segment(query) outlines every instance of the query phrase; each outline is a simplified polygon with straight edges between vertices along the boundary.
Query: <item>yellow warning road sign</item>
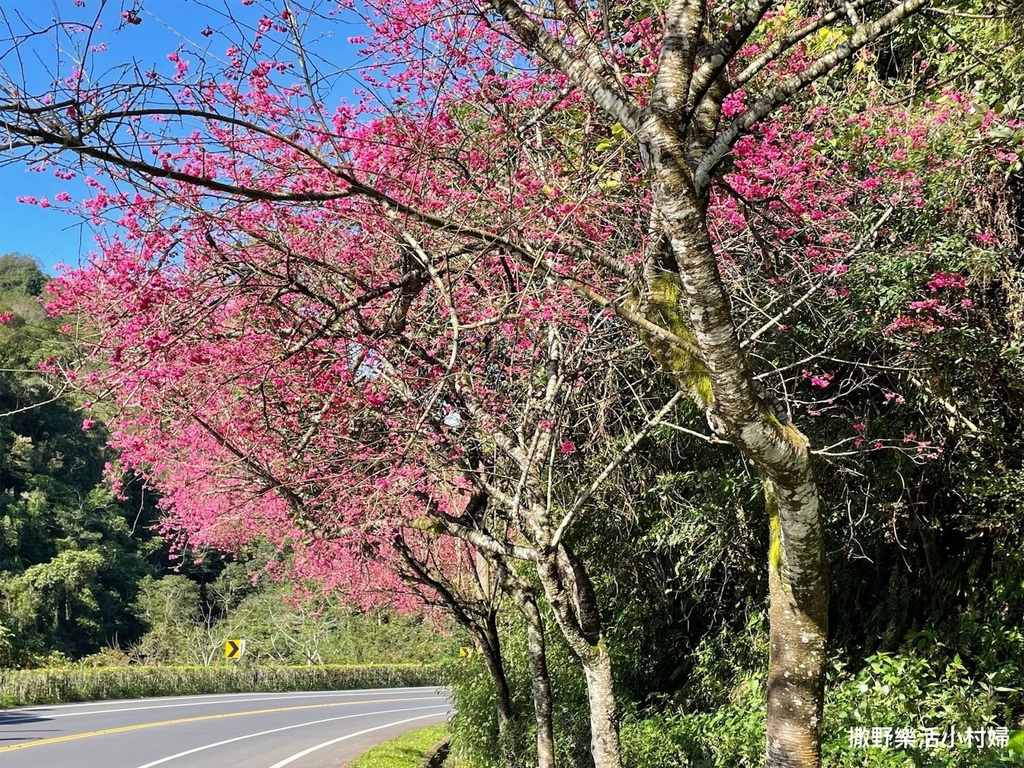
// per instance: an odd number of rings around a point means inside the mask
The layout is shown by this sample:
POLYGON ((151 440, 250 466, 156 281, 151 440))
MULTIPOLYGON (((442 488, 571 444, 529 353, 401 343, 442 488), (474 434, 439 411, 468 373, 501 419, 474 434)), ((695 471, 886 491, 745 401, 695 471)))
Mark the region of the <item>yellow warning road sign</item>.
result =
POLYGON ((245 639, 230 638, 225 641, 224 648, 225 657, 228 659, 238 659, 244 654, 245 646, 245 639))

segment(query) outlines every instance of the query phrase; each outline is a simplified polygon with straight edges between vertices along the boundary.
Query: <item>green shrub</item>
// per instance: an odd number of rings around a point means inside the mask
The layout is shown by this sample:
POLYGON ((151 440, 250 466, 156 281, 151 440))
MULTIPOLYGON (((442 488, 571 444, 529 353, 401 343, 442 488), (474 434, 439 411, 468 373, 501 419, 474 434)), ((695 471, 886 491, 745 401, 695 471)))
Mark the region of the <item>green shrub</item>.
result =
MULTIPOLYGON (((452 754, 464 764, 476 768, 496 768, 500 763, 499 756, 505 754, 513 766, 535 766, 536 748, 535 722, 524 626, 510 611, 511 620, 501 626, 503 665, 510 690, 513 719, 504 744, 499 744, 492 682, 481 657, 477 655, 457 659, 446 665, 447 679, 452 688, 454 704, 450 726, 452 754)), ((583 768, 591 764, 589 750, 590 739, 586 688, 580 665, 558 632, 547 632, 547 663, 552 691, 552 714, 555 738, 556 764, 583 768)), ((549 626, 555 626, 549 616, 549 626)))
POLYGON ((0 671, 0 705, 16 706, 152 696, 224 693, 330 690, 439 685, 442 679, 440 667, 432 665, 392 665, 388 666, 315 666, 293 667, 170 667, 148 666, 0 671))
MULTIPOLYGON (((126 667, 132 664, 132 660, 128 655, 118 649, 109 647, 79 659, 76 663, 77 666, 89 668, 92 667, 126 667)), ((51 668, 56 665, 45 665, 46 667, 51 668)))
POLYGON ((835 768, 908 768, 915 765, 933 768, 987 768, 1020 761, 1003 748, 990 749, 958 744, 951 748, 926 751, 920 747, 899 749, 850 746, 850 728, 936 728, 940 732, 962 734, 968 729, 1014 727, 1012 708, 1008 701, 1019 698, 1020 688, 1007 686, 1000 669, 991 669, 982 674, 970 672, 958 654, 949 655, 940 644, 932 644, 930 648, 916 647, 897 653, 875 653, 856 674, 847 674, 842 664, 834 663, 835 673, 846 678, 828 690, 826 705, 824 763, 835 768))
MULTIPOLYGON (((1024 759, 1007 749, 956 744, 953 748, 880 748, 851 745, 849 728, 863 728, 930 728, 962 734, 969 728, 1016 727, 1013 703, 1020 694, 1019 688, 1007 685, 999 669, 973 674, 959 657, 933 645, 929 652, 914 645, 899 653, 877 653, 868 658, 859 670, 849 671, 840 661, 834 661, 825 703, 823 763, 831 768, 985 768, 1024 763, 1024 759)), ((629 721, 622 728, 623 755, 626 768, 758 768, 763 765, 765 705, 766 695, 763 675, 753 674, 737 684, 727 700, 714 710, 654 715, 629 721)))
POLYGON ((625 768, 690 768, 691 764, 683 744, 686 740, 685 734, 680 732, 678 721, 671 717, 658 715, 651 717, 624 723, 620 732, 623 761, 625 768))
POLYGON ((454 705, 450 723, 452 738, 452 752, 467 764, 479 768, 497 768, 499 753, 497 719, 494 704, 494 694, 490 677, 481 658, 476 656, 458 659, 446 665, 446 678, 452 686, 454 705))

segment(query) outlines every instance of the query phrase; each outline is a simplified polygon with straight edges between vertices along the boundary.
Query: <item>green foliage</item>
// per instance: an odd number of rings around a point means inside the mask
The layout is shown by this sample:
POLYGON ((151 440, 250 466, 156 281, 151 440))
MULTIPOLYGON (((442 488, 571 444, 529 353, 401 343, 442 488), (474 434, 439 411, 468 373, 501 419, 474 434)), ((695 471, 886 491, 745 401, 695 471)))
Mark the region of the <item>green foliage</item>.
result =
MULTIPOLYGON (((454 659, 446 665, 446 677, 452 689, 454 705, 450 724, 452 753, 464 764, 476 768, 498 768, 501 754, 509 756, 513 765, 525 768, 535 760, 535 725, 529 668, 526 651, 526 633, 524 625, 511 605, 500 629, 504 668, 510 690, 513 719, 505 744, 499 743, 492 682, 480 655, 454 659)), ((548 670, 552 688, 556 763, 585 767, 590 764, 587 695, 579 664, 558 633, 549 631, 546 635, 548 670)), ((550 614, 546 618, 547 626, 554 626, 550 614)))
POLYGON ((332 596, 297 598, 289 589, 271 586, 243 598, 216 627, 223 633, 247 638, 247 648, 253 653, 253 663, 334 664, 384 664, 414 661, 429 662, 453 656, 459 642, 429 617, 404 615, 393 611, 382 610, 365 613, 353 609, 332 596))
POLYGON ((650 716, 624 725, 622 738, 624 761, 627 768, 742 768, 753 768, 764 763, 764 698, 763 694, 747 697, 713 713, 681 713, 650 716))
POLYGON ((624 759, 627 768, 726 768, 750 768, 763 764, 766 690, 767 621, 763 611, 751 615, 744 628, 725 626, 706 636, 693 648, 686 682, 676 693, 673 705, 638 710, 627 718, 622 734, 624 759))
POLYGON ((25 297, 39 297, 43 292, 48 281, 48 277, 40 270, 38 265, 32 257, 23 254, 13 253, 0 254, 0 301, 7 303, 20 300, 25 297))
POLYGON ((1021 692, 1000 686, 997 672, 974 674, 967 669, 958 654, 949 655, 941 646, 932 645, 931 638, 919 638, 922 642, 901 653, 879 653, 867 659, 864 667, 852 676, 840 661, 835 664, 835 685, 830 689, 826 712, 825 764, 839 768, 874 767, 895 768, 910 765, 926 765, 930 768, 986 768, 1014 760, 1006 748, 990 749, 966 745, 927 751, 919 747, 904 749, 854 748, 849 745, 849 729, 859 727, 888 727, 937 728, 940 733, 954 729, 958 735, 969 729, 1005 727, 1011 722, 1011 709, 1001 694, 1021 692))
POLYGON ((388 611, 365 613, 355 610, 332 596, 297 596, 290 587, 265 581, 255 585, 251 581, 253 563, 230 562, 213 580, 202 584, 181 574, 170 574, 158 579, 148 576, 141 580, 134 610, 149 629, 131 650, 132 657, 151 663, 211 665, 221 654, 225 637, 246 638, 246 654, 242 662, 248 665, 311 664, 388 664, 439 661, 454 655, 458 642, 435 617, 410 616, 388 611))
POLYGON ((437 665, 398 665, 271 667, 250 668, 233 666, 187 667, 144 666, 0 671, 0 706, 24 706, 41 704, 155 696, 248 692, 306 691, 439 685, 443 679, 441 669, 437 665))
POLYGON ((168 664, 210 664, 217 655, 222 638, 213 634, 212 628, 203 615, 199 583, 181 574, 169 574, 157 579, 148 575, 139 582, 134 611, 148 629, 133 649, 133 653, 146 662, 168 664))
POLYGON ((461 761, 476 768, 497 768, 501 751, 498 739, 497 717, 494 705, 494 692, 490 677, 480 657, 468 657, 449 662, 445 666, 445 676, 452 688, 454 705, 450 723, 452 738, 452 752, 461 761))
MULTIPOLYGON (((882 748, 851 746, 849 728, 915 728, 937 728, 939 733, 953 728, 961 736, 969 728, 994 728, 1014 722, 1001 695, 1009 691, 996 684, 994 674, 980 676, 970 673, 957 655, 934 654, 930 659, 921 645, 898 654, 880 653, 868 658, 863 668, 853 673, 840 660, 834 660, 825 711, 825 735, 823 764, 835 768, 989 768, 1010 763, 1020 764, 1010 748, 984 748, 959 744, 954 748, 882 748)), ((622 730, 624 760, 627 768, 756 768, 763 764, 765 689, 763 674, 744 678, 718 707, 706 712, 677 712, 643 716, 626 722, 622 730)))
POLYGON ((349 768, 422 768, 425 759, 446 737, 446 725, 436 725, 408 732, 387 741, 372 748, 349 763, 349 768))
POLYGON ((658 766, 662 768, 689 768, 688 751, 680 744, 685 737, 676 732, 677 723, 672 719, 663 715, 655 715, 639 720, 626 721, 622 726, 620 732, 622 757, 625 768, 645 768, 649 766, 658 766))
POLYGON ((132 663, 132 659, 127 653, 115 648, 103 648, 95 653, 84 657, 78 660, 77 665, 87 667, 127 667, 132 663))
POLYGON ((147 529, 154 517, 154 506, 131 487, 125 498, 116 498, 102 483, 103 466, 115 457, 104 446, 106 435, 100 423, 85 431, 79 404, 53 388, 36 370, 37 362, 54 351, 56 321, 47 317, 39 301, 48 279, 30 257, 8 254, 0 257, 0 311, 13 313, 10 321, 0 324, 0 358, 6 362, 0 374, 0 666, 34 665, 54 651, 76 657, 119 642, 132 643, 143 630, 129 609, 137 580, 150 570, 151 534, 147 529))

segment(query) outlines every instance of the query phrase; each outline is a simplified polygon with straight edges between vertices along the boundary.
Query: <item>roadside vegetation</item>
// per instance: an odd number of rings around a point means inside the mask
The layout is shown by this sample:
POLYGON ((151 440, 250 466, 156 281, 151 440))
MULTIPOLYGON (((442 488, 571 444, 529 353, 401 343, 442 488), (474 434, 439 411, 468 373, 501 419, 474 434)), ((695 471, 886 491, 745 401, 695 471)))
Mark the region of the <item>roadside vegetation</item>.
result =
MULTIPOLYGON (((447 725, 436 725, 410 731, 373 747, 348 764, 347 768, 426 768, 426 762, 440 743, 447 739, 447 725)), ((439 768, 438 764, 430 768, 439 768)))
POLYGON ((18 706, 130 698, 252 692, 320 691, 426 686, 439 686, 444 678, 441 665, 408 664, 347 666, 330 665, 286 666, 226 666, 180 667, 145 665, 99 668, 68 667, 33 670, 0 670, 0 706, 18 706))

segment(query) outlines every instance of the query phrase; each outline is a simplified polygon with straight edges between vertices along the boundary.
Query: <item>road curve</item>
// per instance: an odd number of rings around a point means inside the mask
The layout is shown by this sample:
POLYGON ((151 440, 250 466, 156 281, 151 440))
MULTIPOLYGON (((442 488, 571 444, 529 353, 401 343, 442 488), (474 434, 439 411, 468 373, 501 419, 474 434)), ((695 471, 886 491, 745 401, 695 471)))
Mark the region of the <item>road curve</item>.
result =
POLYGON ((4 709, 0 709, 0 766, 7 768, 276 768, 337 768, 372 745, 412 728, 445 721, 449 711, 448 693, 435 687, 325 692, 226 694, 110 701, 4 709))

